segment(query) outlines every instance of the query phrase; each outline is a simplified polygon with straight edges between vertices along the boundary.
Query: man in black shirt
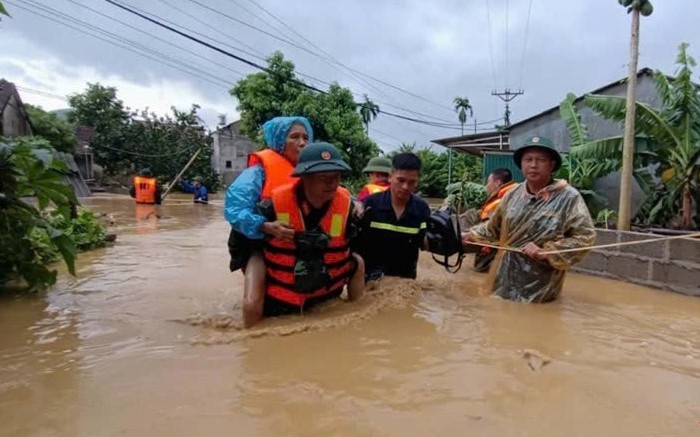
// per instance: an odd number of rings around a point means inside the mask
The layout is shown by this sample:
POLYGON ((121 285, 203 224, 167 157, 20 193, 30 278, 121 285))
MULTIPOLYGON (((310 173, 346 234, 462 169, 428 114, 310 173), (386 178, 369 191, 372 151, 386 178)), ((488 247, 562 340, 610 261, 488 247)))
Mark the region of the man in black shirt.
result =
POLYGON ((363 220, 364 226, 355 248, 365 261, 365 269, 368 280, 378 279, 385 275, 416 279, 419 250, 426 249, 425 236, 427 225, 431 212, 428 204, 414 193, 418 184, 421 167, 420 158, 412 153, 402 153, 395 156, 392 161, 392 171, 389 178, 390 188, 386 191, 368 196, 364 201, 365 211, 363 220))

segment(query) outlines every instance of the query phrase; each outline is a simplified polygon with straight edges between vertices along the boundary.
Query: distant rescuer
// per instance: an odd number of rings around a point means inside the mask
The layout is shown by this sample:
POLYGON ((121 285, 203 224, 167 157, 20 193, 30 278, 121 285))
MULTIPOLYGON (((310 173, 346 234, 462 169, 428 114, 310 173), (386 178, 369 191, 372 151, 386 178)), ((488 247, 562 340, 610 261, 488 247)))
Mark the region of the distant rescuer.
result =
POLYGON ((566 270, 583 259, 589 250, 582 250, 558 254, 547 254, 543 252, 590 247, 595 243, 596 234, 590 214, 580 194, 564 180, 553 179, 552 175, 561 167, 562 159, 550 140, 540 137, 533 137, 514 153, 513 159, 525 176, 525 182, 505 195, 488 222, 473 227, 463 235, 463 243, 481 242, 522 249, 522 253, 502 251, 496 256, 496 272, 492 292, 505 299, 531 303, 541 303, 555 300, 561 292, 566 270))
POLYGON ((135 198, 136 204, 161 204, 161 188, 156 179, 149 168, 145 168, 140 170, 138 174, 133 179, 133 184, 130 190, 130 197, 135 198))
POLYGON ((193 178, 193 183, 191 183, 186 180, 181 180, 181 186, 184 191, 193 194, 193 199, 194 203, 204 204, 208 204, 208 192, 207 188, 203 184, 203 179, 200 175, 193 178))
MULTIPOLYGON (((518 186, 512 179, 512 174, 510 170, 506 168, 497 168, 488 175, 486 187, 488 198, 479 210, 479 222, 486 222, 491 216, 506 194, 518 186)), ((474 267, 476 271, 483 272, 487 272, 496 254, 496 250, 488 247, 483 247, 475 254, 474 267)))
POLYGON ((291 176, 300 177, 297 181, 274 188, 270 198, 262 201, 259 207, 261 213, 271 222, 278 221, 286 224, 294 231, 292 235, 269 235, 265 238, 263 253, 266 269, 265 289, 260 291, 256 288, 245 291, 255 295, 245 297, 250 304, 243 306, 244 325, 249 328, 263 317, 302 313, 303 309, 322 301, 339 297, 347 284, 349 300, 356 300, 364 294, 364 263, 361 257, 351 252, 349 242, 355 231, 352 197, 348 190, 340 186, 341 175, 350 170, 337 148, 328 143, 318 142, 309 144, 300 151, 298 162, 291 176))
POLYGON ((389 178, 391 171, 391 161, 385 157, 375 157, 370 159, 367 165, 363 170, 369 177, 369 181, 357 194, 357 200, 362 201, 370 195, 387 190, 390 187, 389 178))

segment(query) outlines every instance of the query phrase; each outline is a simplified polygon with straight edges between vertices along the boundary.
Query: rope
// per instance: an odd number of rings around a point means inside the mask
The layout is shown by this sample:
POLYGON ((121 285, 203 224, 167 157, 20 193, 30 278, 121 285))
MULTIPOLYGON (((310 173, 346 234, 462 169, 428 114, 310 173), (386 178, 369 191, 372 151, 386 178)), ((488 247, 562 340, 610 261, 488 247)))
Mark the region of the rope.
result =
MULTIPOLYGON (((691 234, 661 237, 619 243, 615 243, 577 248, 564 249, 560 250, 543 252, 548 255, 567 253, 588 250, 596 250, 608 248, 625 246, 655 242, 659 242, 677 239, 689 239, 700 238, 700 232, 691 234)), ((523 253, 522 249, 506 246, 501 246, 484 243, 470 242, 468 244, 496 249, 506 251, 518 253, 523 253)))

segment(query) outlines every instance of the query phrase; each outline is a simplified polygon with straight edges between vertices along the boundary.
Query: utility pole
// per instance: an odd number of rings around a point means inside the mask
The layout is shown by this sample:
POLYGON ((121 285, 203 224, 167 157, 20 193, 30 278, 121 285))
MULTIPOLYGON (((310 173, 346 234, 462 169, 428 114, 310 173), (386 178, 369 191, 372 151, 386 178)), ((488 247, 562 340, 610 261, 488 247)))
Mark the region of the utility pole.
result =
POLYGON ((505 108, 504 125, 509 127, 510 123, 510 112, 509 103, 513 100, 518 96, 524 94, 524 90, 511 91, 508 87, 503 91, 492 91, 492 95, 499 97, 501 100, 505 102, 505 108))

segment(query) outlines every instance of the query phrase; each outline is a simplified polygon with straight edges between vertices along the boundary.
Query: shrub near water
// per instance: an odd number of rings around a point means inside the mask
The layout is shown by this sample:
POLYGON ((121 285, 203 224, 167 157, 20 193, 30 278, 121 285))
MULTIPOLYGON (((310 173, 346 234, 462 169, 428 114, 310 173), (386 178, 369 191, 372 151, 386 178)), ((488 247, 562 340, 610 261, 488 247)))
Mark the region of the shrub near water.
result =
MULTIPOLYGON (((106 244, 106 231, 93 212, 85 208, 80 207, 76 219, 66 219, 65 216, 54 211, 46 215, 47 220, 53 229, 59 230, 71 240, 78 251, 84 251, 105 246, 106 244)), ((48 231, 44 228, 35 228, 30 235, 30 239, 34 248, 43 263, 60 261, 60 252, 52 243, 48 231)))

